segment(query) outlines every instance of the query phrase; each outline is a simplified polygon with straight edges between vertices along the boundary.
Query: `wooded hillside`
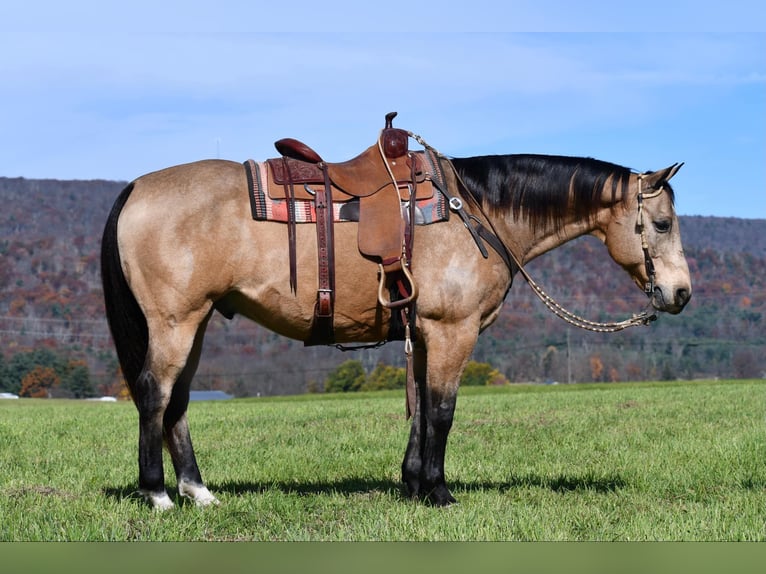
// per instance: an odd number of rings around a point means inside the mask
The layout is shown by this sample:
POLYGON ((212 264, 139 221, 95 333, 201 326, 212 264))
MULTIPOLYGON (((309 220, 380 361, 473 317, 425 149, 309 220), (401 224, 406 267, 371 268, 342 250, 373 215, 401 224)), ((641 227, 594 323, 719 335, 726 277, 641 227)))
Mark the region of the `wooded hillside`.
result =
MULTIPOLYGON (((549 313, 518 276, 500 318, 481 338, 473 359, 490 363, 512 381, 614 381, 714 377, 763 377, 766 370, 766 336, 763 319, 766 308, 766 220, 701 217, 681 217, 682 236, 693 279, 694 296, 687 309, 679 316, 663 316, 651 326, 610 335, 587 333, 570 327, 549 313)), ((58 368, 60 382, 69 394, 78 395, 68 377, 87 368, 94 394, 118 392, 120 376, 104 316, 99 269, 100 238, 105 219, 124 182, 0 179, 0 390, 18 391, 19 373, 28 374, 34 366, 58 368)), ((330 348, 306 348, 237 317, 230 322, 217 315, 212 319, 196 384, 197 388, 219 388, 239 395, 299 393, 321 384, 330 370, 349 358, 360 359, 369 373, 379 361, 403 365, 402 345, 394 342, 378 350, 345 354, 330 348)), ((595 238, 581 238, 536 260, 528 268, 533 277, 562 304, 594 320, 621 319, 644 308, 646 300, 595 238)))

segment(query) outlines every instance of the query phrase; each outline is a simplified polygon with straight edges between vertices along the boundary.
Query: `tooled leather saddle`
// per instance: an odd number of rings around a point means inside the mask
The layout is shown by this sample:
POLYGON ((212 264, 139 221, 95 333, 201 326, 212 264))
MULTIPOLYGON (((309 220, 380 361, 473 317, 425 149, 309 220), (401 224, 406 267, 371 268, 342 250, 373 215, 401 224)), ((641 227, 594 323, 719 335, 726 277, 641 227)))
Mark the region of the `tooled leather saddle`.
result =
MULTIPOLYGON (((335 284, 334 259, 334 205, 342 204, 340 209, 355 212, 353 218, 359 222, 357 236, 359 253, 379 264, 380 270, 378 297, 380 303, 390 308, 403 308, 412 304, 417 296, 417 288, 409 271, 416 201, 433 196, 433 187, 427 177, 423 154, 410 152, 408 145, 409 132, 392 126, 396 111, 386 115, 386 123, 377 142, 351 160, 340 163, 329 163, 303 142, 290 138, 281 139, 274 144, 283 157, 266 160, 267 189, 271 200, 286 200, 291 290, 297 290, 296 249, 296 204, 311 200, 316 213, 318 260, 318 289, 312 331, 306 345, 334 343, 333 318, 335 284), (384 293, 387 289, 391 294, 387 299, 384 293)), ((257 175, 254 162, 248 160, 248 177, 251 181, 257 175)))

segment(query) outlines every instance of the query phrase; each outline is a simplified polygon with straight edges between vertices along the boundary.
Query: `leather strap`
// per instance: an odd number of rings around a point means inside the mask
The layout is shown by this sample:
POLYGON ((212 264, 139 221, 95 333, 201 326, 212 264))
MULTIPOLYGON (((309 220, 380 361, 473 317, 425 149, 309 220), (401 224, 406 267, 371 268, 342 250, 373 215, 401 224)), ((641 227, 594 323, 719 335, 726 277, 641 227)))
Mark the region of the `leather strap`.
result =
POLYGON ((315 201, 318 257, 318 288, 314 319, 310 336, 305 345, 334 343, 334 327, 333 323, 334 305, 334 243, 332 201, 332 190, 326 164, 320 164, 323 170, 325 183, 324 188, 317 189, 315 201))
POLYGON ((294 185, 287 164, 287 157, 282 158, 287 176, 287 181, 284 186, 287 203, 287 224, 289 252, 290 287, 292 293, 297 293, 297 277, 296 254, 296 226, 294 185))
POLYGON ((506 247, 498 237, 478 221, 475 230, 477 235, 487 242, 498 254, 504 262, 510 271, 512 277, 518 270, 518 266, 513 260, 506 247))
POLYGON ((404 240, 405 252, 408 262, 412 262, 412 250, 414 241, 415 221, 416 217, 417 193, 416 160, 411 162, 411 171, 412 187, 410 191, 409 209, 408 216, 405 226, 405 235, 404 240))

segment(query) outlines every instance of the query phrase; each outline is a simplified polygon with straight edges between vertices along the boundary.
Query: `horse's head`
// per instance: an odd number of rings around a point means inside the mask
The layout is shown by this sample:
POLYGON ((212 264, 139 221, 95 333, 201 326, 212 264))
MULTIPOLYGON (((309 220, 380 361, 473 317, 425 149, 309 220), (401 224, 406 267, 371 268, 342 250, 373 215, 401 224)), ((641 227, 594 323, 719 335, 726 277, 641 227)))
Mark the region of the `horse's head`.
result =
POLYGON ((606 244, 613 259, 627 271, 636 283, 650 296, 655 309, 673 314, 680 313, 688 302, 692 291, 690 275, 681 241, 678 219, 674 210, 673 192, 668 182, 683 164, 676 164, 663 170, 631 176, 629 195, 613 212, 604 232, 606 244))

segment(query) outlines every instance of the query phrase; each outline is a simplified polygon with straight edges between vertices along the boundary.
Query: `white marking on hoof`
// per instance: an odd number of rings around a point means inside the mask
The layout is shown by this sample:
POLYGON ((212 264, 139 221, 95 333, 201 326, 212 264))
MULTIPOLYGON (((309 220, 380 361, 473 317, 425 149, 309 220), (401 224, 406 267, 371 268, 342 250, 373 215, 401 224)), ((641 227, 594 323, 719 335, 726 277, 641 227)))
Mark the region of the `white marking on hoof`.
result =
POLYGON ((165 491, 159 494, 152 492, 140 491, 145 498, 153 507, 156 511, 165 511, 173 508, 174 504, 165 491))
POLYGON ((179 493, 183 496, 193 500, 198 507, 203 507, 220 504, 219 500, 203 485, 197 485, 183 481, 179 481, 178 486, 179 493))

